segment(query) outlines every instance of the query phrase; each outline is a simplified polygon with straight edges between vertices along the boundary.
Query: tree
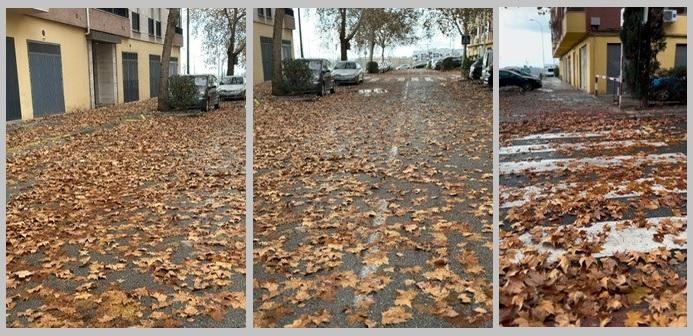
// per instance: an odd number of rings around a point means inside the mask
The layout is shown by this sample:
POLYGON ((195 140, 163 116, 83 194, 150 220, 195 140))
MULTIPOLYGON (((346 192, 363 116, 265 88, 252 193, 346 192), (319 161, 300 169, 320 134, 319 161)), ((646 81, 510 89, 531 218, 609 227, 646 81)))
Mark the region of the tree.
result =
POLYGON ((377 43, 381 48, 381 62, 385 61, 384 60, 385 47, 403 44, 407 44, 414 41, 413 35, 415 24, 419 16, 419 12, 415 9, 384 9, 385 13, 382 17, 384 20, 379 29, 376 30, 375 35, 375 39, 377 43))
POLYGON ((205 63, 212 65, 218 63, 218 53, 216 53, 217 48, 221 46, 225 49, 227 68, 226 75, 234 75, 235 66, 244 62, 246 42, 246 34, 245 30, 246 20, 246 8, 196 8, 191 10, 191 17, 196 35, 202 37, 203 49, 205 53, 205 63))
MULTIPOLYGON (((488 8, 438 8, 430 13, 427 26, 437 25, 441 32, 448 36, 454 33, 460 34, 460 42, 462 42, 462 36, 468 34, 474 25, 485 24, 491 20, 492 16, 492 9, 488 8)), ((463 62, 467 59, 467 54, 466 45, 463 45, 463 62)))
POLYGON ((623 56, 625 60, 625 81, 628 87, 636 97, 640 99, 642 108, 648 105, 650 96, 649 89, 652 77, 659 67, 656 55, 666 47, 664 38, 663 19, 663 8, 648 8, 646 22, 644 16, 646 12, 642 7, 629 7, 624 9, 624 22, 620 33, 623 49, 623 56))
POLYGON ((161 60, 160 66, 159 91, 157 102, 157 107, 158 111, 164 111, 168 110, 168 90, 169 66, 172 46, 175 34, 176 24, 180 18, 179 14, 181 10, 178 8, 170 8, 168 15, 161 60))
POLYGON ((340 45, 340 56, 341 60, 347 60, 347 51, 351 48, 350 43, 360 28, 364 17, 365 9, 351 8, 319 8, 316 10, 319 17, 320 26, 319 28, 321 32, 331 38, 334 31, 337 31, 340 45))
POLYGON ((272 50, 272 95, 281 95, 282 67, 282 61, 281 52, 282 46, 283 24, 285 11, 284 8, 276 8, 275 11, 273 31, 272 50))

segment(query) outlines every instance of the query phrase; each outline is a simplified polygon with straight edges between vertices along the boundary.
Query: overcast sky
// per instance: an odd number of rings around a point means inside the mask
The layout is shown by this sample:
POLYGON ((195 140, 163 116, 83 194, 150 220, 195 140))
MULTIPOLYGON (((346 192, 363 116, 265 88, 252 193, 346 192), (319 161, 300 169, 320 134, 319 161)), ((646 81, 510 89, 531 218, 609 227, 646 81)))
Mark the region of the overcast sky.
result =
POLYGON ((549 24, 550 14, 539 15, 536 7, 504 8, 501 7, 499 11, 499 33, 500 37, 498 42, 499 54, 499 62, 501 67, 510 66, 521 66, 525 65, 541 67, 542 63, 542 29, 543 35, 544 62, 549 64, 558 62, 552 58, 552 51, 551 38, 549 24), (529 21, 532 19, 537 20, 540 24, 534 21, 529 21))
MULTIPOLYGON (((323 57, 329 59, 338 59, 340 55, 337 31, 335 31, 334 38, 330 42, 325 36, 321 34, 317 28, 317 24, 319 19, 315 9, 309 8, 300 9, 304 57, 308 58, 313 57, 323 57)), ((386 48, 385 57, 411 57, 415 50, 422 50, 440 48, 453 48, 457 49, 461 48, 459 35, 448 37, 444 35, 437 30, 431 39, 424 38, 422 29, 418 29, 422 37, 413 45, 404 46, 400 46, 393 48, 386 48)), ((294 46, 296 59, 300 57, 300 50, 298 22, 298 13, 295 8, 296 29, 294 31, 294 46)), ((364 51, 357 55, 355 50, 350 50, 348 54, 348 58, 355 58, 359 56, 365 56, 364 51)), ((381 54, 380 50, 377 46, 374 52, 374 59, 379 59, 381 54)))

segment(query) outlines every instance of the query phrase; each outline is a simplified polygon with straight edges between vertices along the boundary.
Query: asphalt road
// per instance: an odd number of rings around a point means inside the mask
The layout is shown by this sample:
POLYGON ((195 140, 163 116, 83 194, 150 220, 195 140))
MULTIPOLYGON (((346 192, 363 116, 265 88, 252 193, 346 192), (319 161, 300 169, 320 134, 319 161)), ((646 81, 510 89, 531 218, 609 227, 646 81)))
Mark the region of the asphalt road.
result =
POLYGON ((313 101, 294 101, 260 97, 255 109, 255 152, 254 323, 256 327, 302 326, 307 327, 491 327, 492 288, 491 251, 491 166, 491 93, 481 85, 460 82, 458 72, 412 71, 395 71, 386 74, 370 75, 362 85, 339 86, 336 94, 313 101))
POLYGON ((7 125, 7 319, 9 327, 243 327, 245 320, 245 277, 244 106, 242 102, 225 102, 220 110, 199 115, 173 115, 154 112, 155 102, 150 101, 71 113, 7 125))
POLYGON ((686 115, 660 109, 652 113, 622 113, 595 97, 551 83, 545 90, 523 93, 511 89, 501 92, 501 117, 500 180, 501 324, 508 326, 525 325, 576 325, 580 326, 673 325, 685 321, 686 255, 687 251, 686 210, 686 115), (615 283, 596 288, 597 279, 610 279, 615 283), (656 281, 660 276, 669 280, 665 286, 656 281), (666 302, 666 309, 658 305, 666 302))

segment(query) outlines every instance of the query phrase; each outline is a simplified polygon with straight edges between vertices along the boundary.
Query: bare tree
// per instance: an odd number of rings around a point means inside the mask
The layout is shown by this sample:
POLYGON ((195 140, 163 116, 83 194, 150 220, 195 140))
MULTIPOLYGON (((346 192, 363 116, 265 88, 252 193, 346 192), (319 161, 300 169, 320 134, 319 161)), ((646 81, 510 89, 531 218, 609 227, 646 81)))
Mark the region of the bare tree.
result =
POLYGON ((272 95, 281 95, 280 83, 282 79, 282 58, 281 52, 282 46, 283 24, 285 11, 284 8, 276 8, 275 13, 273 30, 272 51, 272 95))
POLYGON ((180 8, 170 8, 168 15, 164 41, 160 67, 160 75, 159 82, 160 80, 159 92, 157 102, 157 109, 160 111, 164 111, 168 110, 168 89, 169 67, 172 46, 175 35, 176 24, 180 17, 179 18, 180 8))
POLYGON ((318 8, 316 11, 319 16, 320 28, 320 32, 332 38, 334 31, 337 31, 340 45, 340 56, 341 60, 347 60, 347 52, 351 47, 350 43, 360 28, 364 17, 365 9, 351 8, 318 8))
POLYGON ((196 35, 202 37, 203 45, 203 49, 206 57, 205 62, 210 65, 219 63, 218 55, 215 51, 220 46, 225 47, 226 62, 227 64, 226 75, 233 75, 235 66, 244 62, 244 52, 246 45, 246 34, 245 30, 246 20, 246 8, 197 8, 191 10, 191 17, 196 35))

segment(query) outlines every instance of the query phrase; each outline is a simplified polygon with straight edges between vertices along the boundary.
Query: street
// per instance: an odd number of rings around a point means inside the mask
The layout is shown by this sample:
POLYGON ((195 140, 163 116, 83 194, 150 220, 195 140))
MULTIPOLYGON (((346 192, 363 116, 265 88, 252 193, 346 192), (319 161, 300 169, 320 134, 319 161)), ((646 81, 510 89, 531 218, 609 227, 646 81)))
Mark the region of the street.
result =
POLYGON ((686 116, 685 107, 659 107, 646 111, 621 111, 609 105, 609 97, 595 97, 573 89, 555 78, 547 78, 542 89, 524 93, 511 89, 500 92, 500 291, 500 324, 506 326, 678 326, 686 324, 686 289, 687 239, 686 116))
POLYGON ((266 87, 258 86, 255 92, 254 191, 254 326, 263 327, 490 327, 492 323, 492 92, 482 85, 461 80, 459 71, 408 70, 366 75, 363 85, 338 86, 335 94, 313 100, 271 97, 266 87))
POLYGON ((245 319, 245 193, 244 189, 245 111, 243 102, 223 103, 221 109, 201 115, 157 112, 155 100, 120 105, 7 124, 7 327, 243 327, 245 319))

